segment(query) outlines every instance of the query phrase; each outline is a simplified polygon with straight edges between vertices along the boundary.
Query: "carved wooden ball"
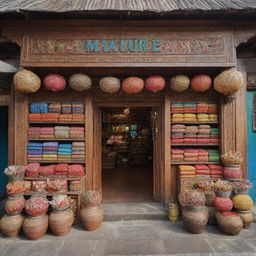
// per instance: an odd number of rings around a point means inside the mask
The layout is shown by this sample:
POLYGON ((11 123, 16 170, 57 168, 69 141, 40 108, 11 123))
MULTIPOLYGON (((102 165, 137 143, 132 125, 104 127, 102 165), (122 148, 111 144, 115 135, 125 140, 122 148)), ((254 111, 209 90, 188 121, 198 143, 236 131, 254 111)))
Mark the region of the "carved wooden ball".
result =
POLYGON ((204 92, 206 91, 210 88, 212 84, 212 80, 210 76, 204 74, 200 74, 195 76, 191 79, 191 87, 194 91, 199 92, 204 92))
POLYGON ((41 79, 34 73, 28 70, 24 69, 22 70, 17 72, 14 76, 14 81, 15 89, 23 93, 32 93, 38 91, 41 85, 41 79))
POLYGON ((46 88, 47 89, 53 91, 60 91, 65 89, 66 85, 66 81, 64 77, 60 75, 56 74, 48 74, 44 79, 44 84, 46 88))
POLYGON ((77 91, 81 91, 88 90, 90 89, 92 85, 92 81, 90 77, 85 74, 81 73, 79 73, 72 75, 69 79, 69 86, 73 89, 77 91))
POLYGON ((138 77, 128 77, 130 78, 126 78, 122 83, 122 87, 123 91, 127 93, 128 94, 135 94, 139 93, 143 90, 144 86, 144 80, 138 77))
POLYGON ((156 75, 155 76, 151 76, 146 79, 145 82, 145 86, 147 90, 154 92, 162 91, 165 87, 165 80, 162 76, 156 75))
POLYGON ((233 69, 229 69, 231 70, 224 71, 214 78, 214 87, 216 91, 225 95, 230 96, 237 92, 243 85, 244 83, 244 79, 242 73, 233 69))
POLYGON ((117 92, 120 88, 120 80, 117 78, 109 76, 110 77, 107 77, 101 78, 99 82, 100 88, 103 92, 108 93, 113 93, 117 92))
POLYGON ((170 81, 170 88, 175 91, 180 92, 187 90, 190 84, 190 80, 189 77, 188 77, 184 75, 177 75, 173 77, 172 77, 170 81))

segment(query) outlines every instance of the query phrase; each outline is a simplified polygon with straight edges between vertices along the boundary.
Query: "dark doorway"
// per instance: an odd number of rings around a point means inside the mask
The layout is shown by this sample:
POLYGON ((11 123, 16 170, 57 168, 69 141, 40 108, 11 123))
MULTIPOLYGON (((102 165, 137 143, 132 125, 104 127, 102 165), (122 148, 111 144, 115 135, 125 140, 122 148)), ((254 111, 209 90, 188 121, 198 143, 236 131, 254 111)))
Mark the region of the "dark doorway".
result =
POLYGON ((150 116, 151 112, 151 108, 104 108, 102 111, 102 190, 104 202, 148 202, 153 200, 153 144, 152 137, 151 120, 150 116))

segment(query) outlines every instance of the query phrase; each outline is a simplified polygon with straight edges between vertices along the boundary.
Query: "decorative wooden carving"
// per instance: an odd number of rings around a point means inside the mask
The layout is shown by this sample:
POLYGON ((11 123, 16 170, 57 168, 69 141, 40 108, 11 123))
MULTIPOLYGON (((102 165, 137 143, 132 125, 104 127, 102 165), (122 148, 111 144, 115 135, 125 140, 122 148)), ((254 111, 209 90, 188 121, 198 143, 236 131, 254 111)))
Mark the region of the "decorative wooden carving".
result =
POLYGON ((2 28, 2 35, 9 39, 11 42, 16 43, 21 47, 23 46, 23 33, 24 33, 23 29, 15 27, 6 27, 2 28))
POLYGON ((239 46, 239 45, 243 43, 247 43, 248 40, 253 37, 256 37, 256 29, 253 27, 236 27, 234 30, 234 46, 235 48, 239 46))

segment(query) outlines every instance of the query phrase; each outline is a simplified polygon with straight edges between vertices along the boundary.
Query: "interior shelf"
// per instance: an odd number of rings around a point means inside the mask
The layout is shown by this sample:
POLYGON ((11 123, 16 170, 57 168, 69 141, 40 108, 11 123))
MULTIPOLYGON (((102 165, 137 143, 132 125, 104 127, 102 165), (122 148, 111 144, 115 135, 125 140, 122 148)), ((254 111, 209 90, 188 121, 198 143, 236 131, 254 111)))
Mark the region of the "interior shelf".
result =
POLYGON ((85 161, 85 159, 80 159, 82 160, 28 160, 28 163, 32 163, 36 162, 41 163, 45 163, 54 164, 59 163, 74 164, 85 164, 86 159, 85 161))
POLYGON ((80 177, 61 177, 55 176, 57 177, 52 176, 54 177, 24 177, 24 180, 34 181, 47 180, 59 179, 63 179, 69 181, 79 181, 83 180, 86 176, 80 177))
POLYGON ((83 141, 84 143, 85 139, 86 138, 81 139, 69 138, 37 138, 39 139, 35 138, 28 138, 28 141, 83 141))
POLYGON ((198 144, 200 143, 195 144, 183 143, 174 143, 176 144, 172 143, 171 142, 171 146, 194 146, 192 147, 197 146, 206 146, 204 147, 211 146, 218 146, 221 144, 217 143, 203 144, 198 144))
POLYGON ((63 124, 68 125, 72 125, 81 124, 85 124, 85 121, 78 121, 80 122, 66 121, 68 122, 60 121, 54 122, 50 121, 52 122, 44 121, 29 121, 29 124, 60 124, 65 125, 63 124))
POLYGON ((198 125, 203 124, 201 125, 206 124, 219 124, 219 122, 175 122, 177 121, 173 122, 171 120, 171 124, 193 124, 198 125))

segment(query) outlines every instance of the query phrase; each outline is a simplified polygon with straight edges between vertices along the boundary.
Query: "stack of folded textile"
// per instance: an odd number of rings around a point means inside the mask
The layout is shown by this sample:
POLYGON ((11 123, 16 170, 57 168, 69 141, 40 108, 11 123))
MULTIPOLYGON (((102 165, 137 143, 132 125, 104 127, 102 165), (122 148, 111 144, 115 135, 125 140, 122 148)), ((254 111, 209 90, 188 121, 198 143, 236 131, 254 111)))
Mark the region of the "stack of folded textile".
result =
POLYGON ((49 112, 52 113, 59 113, 60 115, 61 111, 61 104, 59 103, 52 103, 50 104, 49 105, 49 112))
POLYGON ((184 149, 184 161, 187 162, 198 162, 198 154, 199 154, 197 149, 184 149))
POLYGON ((76 191, 77 192, 81 191, 81 181, 71 181, 69 186, 69 190, 72 191, 76 191))
POLYGON ((85 118, 85 115, 83 114, 72 114, 72 121, 77 122, 83 122, 85 118))
POLYGON ((176 125, 172 125, 171 130, 171 142, 174 143, 183 143, 183 140, 186 126, 181 124, 174 124, 176 125))
POLYGON ((196 105, 195 103, 184 103, 184 113, 196 113, 197 112, 196 105))
POLYGON ((33 122, 38 122, 42 121, 41 116, 41 114, 39 113, 30 113, 28 119, 29 117, 29 121, 31 122, 35 121, 33 122))
POLYGON ((40 165, 39 163, 31 163, 27 165, 26 168, 26 173, 25 173, 27 177, 34 177, 38 176, 38 172, 40 165))
POLYGON ((61 106, 61 113, 64 114, 72 114, 72 103, 62 103, 61 106))
POLYGON ((84 176, 85 172, 84 167, 83 165, 75 164, 71 165, 69 165, 68 172, 68 177, 80 177, 84 176))
POLYGON ((210 142, 213 143, 218 143, 220 142, 219 135, 219 128, 211 128, 210 133, 210 142))
POLYGON ((198 149, 198 162, 208 162, 209 161, 208 156, 209 155, 207 150, 202 149, 198 149))
POLYGON ((199 125, 199 128, 197 138, 197 143, 208 144, 210 143, 210 133, 211 129, 210 125, 199 125))
POLYGON ((196 171, 196 176, 199 177, 205 178, 206 177, 210 177, 210 168, 206 165, 195 165, 196 171))
POLYGON ((209 122, 210 120, 209 119, 209 115, 204 113, 200 113, 198 114, 197 115, 197 121, 200 122, 209 122))
POLYGON ((58 160, 71 160, 72 150, 72 144, 59 144, 58 151, 58 160))
POLYGON ((40 132, 40 138, 50 139, 55 138, 54 133, 54 127, 41 127, 40 132))
POLYGON ((172 114, 172 122, 176 123, 179 122, 184 122, 184 114, 180 113, 176 113, 172 114))
POLYGON ((75 159, 84 159, 85 157, 85 143, 83 142, 73 142, 72 145, 72 158, 75 159))
POLYGON ((55 171, 55 176, 67 177, 66 176, 68 175, 68 171, 69 165, 67 164, 57 164, 55 167, 54 173, 55 171))
POLYGON ((59 121, 62 122, 71 122, 72 120, 72 114, 60 114, 59 117, 59 121))
POLYGON ((178 149, 172 148, 171 151, 171 158, 173 162, 183 162, 184 160, 184 151, 180 149, 178 149))
POLYGON ((210 169, 210 174, 211 178, 215 178, 220 179, 218 178, 223 178, 223 167, 220 165, 208 165, 210 169))
POLYGON ((208 104, 206 103, 198 103, 196 106, 196 112, 199 113, 208 113, 208 104))
POLYGON ((196 114, 190 113, 185 113, 184 116, 184 121, 187 122, 197 122, 196 114))
POLYGON ((48 177, 53 177, 55 172, 54 173, 55 167, 55 165, 48 165, 46 166, 40 166, 38 170, 38 172, 39 176, 48 177))
POLYGON ((219 162, 220 160, 220 155, 219 150, 213 149, 208 149, 209 156, 208 159, 209 157, 209 162, 219 162))
POLYGON ((183 108, 184 104, 182 103, 174 103, 172 104, 171 105, 171 112, 174 113, 184 113, 184 106, 183 108))
POLYGON ((28 130, 27 135, 28 133, 28 138, 32 139, 36 139, 40 138, 40 127, 29 127, 28 130))
POLYGON ((41 120, 47 122, 57 122, 59 118, 59 114, 57 113, 44 113, 46 114, 41 114, 41 120))
POLYGON ((56 138, 69 138, 69 135, 70 127, 66 126, 55 126, 54 129, 54 133, 56 138))
POLYGON ((184 138, 184 143, 186 143, 195 144, 196 142, 196 138, 198 131, 198 127, 196 126, 186 126, 184 138))
POLYGON ((208 104, 208 113, 217 113, 218 111, 218 109, 217 104, 208 104))
POLYGON ((218 122, 218 114, 209 114, 209 121, 212 122, 218 122))
POLYGON ((194 166, 190 165, 180 165, 178 166, 179 172, 180 179, 181 178, 195 178, 196 176, 196 168, 194 166))
POLYGON ((75 114, 83 114, 84 112, 84 104, 82 103, 72 103, 72 113, 75 114))
POLYGON ((69 136, 70 138, 79 139, 84 139, 85 136, 84 131, 85 130, 84 127, 70 127, 69 132, 69 136))
POLYGON ((53 160, 57 160, 58 143, 59 142, 44 142, 43 145, 43 160, 47 160, 48 161, 53 160))
POLYGON ((29 142, 27 148, 27 153, 29 162, 30 161, 37 161, 42 160, 43 148, 43 144, 39 142, 29 142))
POLYGON ((30 106, 30 113, 48 113, 48 104, 46 103, 31 103, 30 106))

